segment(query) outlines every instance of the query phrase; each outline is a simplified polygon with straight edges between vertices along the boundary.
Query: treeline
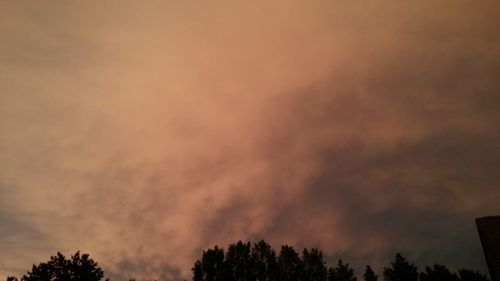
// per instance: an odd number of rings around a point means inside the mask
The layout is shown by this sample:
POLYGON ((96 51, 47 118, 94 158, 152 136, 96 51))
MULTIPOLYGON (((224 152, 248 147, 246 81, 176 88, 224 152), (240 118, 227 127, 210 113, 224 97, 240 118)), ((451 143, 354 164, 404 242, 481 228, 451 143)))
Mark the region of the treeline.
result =
MULTIPOLYGON (((31 271, 29 271, 20 278, 21 281, 100 281, 104 276, 104 272, 93 259, 89 258, 89 254, 82 254, 78 251, 68 259, 62 254, 58 252, 55 256, 51 256, 50 260, 46 262, 42 262, 37 265, 33 265, 31 271)), ((18 281, 17 277, 10 276, 5 280, 10 281, 18 281)), ((107 278, 106 281, 110 281, 107 278)))
MULTIPOLYGON (((217 247, 204 251, 201 258, 195 262, 193 269, 193 281, 358 281, 354 269, 346 262, 339 260, 335 266, 328 267, 323 254, 321 250, 315 248, 303 250, 300 255, 292 246, 285 245, 281 247, 278 254, 267 242, 262 240, 254 244, 240 241, 229 246, 227 250, 217 247)), ((382 274, 383 280, 390 281, 488 281, 487 276, 479 272, 466 269, 462 269, 455 273, 450 271, 446 266, 438 264, 426 267, 420 273, 417 266, 398 253, 390 266, 384 268, 382 274)), ((362 276, 364 281, 378 281, 379 277, 369 265, 367 265, 362 276)))
MULTIPOLYGON (((321 250, 315 248, 311 249, 304 249, 300 255, 292 246, 285 245, 281 247, 278 253, 266 242, 262 240, 253 244, 241 241, 229 245, 226 251, 216 246, 203 252, 200 259, 194 263, 192 281, 358 281, 354 269, 346 262, 339 260, 334 267, 329 267, 321 250)), ((105 274, 95 261, 90 258, 88 254, 77 253, 68 258, 60 253, 51 257, 49 261, 32 266, 32 269, 19 279, 13 276, 7 277, 7 281, 101 281, 105 274)), ((380 278, 368 264, 361 277, 365 281, 411 281, 490 281, 485 275, 477 271, 462 269, 455 273, 450 271, 446 266, 438 264, 426 267, 420 273, 417 266, 398 253, 388 267, 384 267, 380 278)))

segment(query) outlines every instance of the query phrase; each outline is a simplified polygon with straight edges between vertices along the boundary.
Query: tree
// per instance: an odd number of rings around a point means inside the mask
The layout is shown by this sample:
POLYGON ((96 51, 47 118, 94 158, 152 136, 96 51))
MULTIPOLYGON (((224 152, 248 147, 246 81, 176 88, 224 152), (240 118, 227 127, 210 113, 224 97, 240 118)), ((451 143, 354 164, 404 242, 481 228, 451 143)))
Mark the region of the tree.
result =
POLYGON ((451 272, 450 271, 446 266, 438 264, 434 264, 432 268, 428 266, 425 268, 425 272, 420 273, 420 281, 459 281, 459 279, 457 275, 451 272))
MULTIPOLYGON (((90 258, 88 254, 82 254, 78 251, 70 259, 66 259, 64 255, 58 252, 56 256, 52 256, 48 262, 44 262, 37 265, 33 265, 31 272, 27 272, 21 279, 21 281, 98 281, 102 279, 105 274, 95 261, 90 258)), ((15 281, 17 278, 9 276, 8 281, 15 281)))
POLYGON ((365 271, 364 276, 363 274, 364 280, 365 281, 377 281, 378 279, 378 277, 373 270, 370 265, 367 265, 365 271))
POLYGON ((278 258, 279 272, 279 280, 284 281, 295 281, 302 280, 303 267, 301 259, 299 257, 298 253, 294 250, 292 246, 285 245, 281 247, 280 253, 278 258))
POLYGON ((226 280, 241 281, 247 281, 254 280, 253 271, 253 261, 250 254, 251 252, 251 247, 249 242, 245 243, 239 241, 235 244, 230 244, 226 253, 224 265, 226 274, 225 275, 226 280))
POLYGON ((278 269, 278 265, 275 251, 271 247, 268 243, 262 240, 253 245, 251 252, 252 263, 254 267, 253 270, 253 274, 257 281, 271 281, 278 280, 278 276, 279 272, 278 269))
POLYGON ((354 269, 350 267, 349 263, 344 264, 342 260, 340 258, 339 260, 336 267, 334 268, 330 268, 329 270, 328 277, 328 281, 357 281, 357 279, 354 274, 354 269))
POLYGON ((460 280, 463 281, 489 281, 488 277, 478 271, 476 271, 465 269, 461 269, 460 271, 459 269, 460 280))
POLYGON ((193 281, 222 281, 224 277, 224 250, 215 246, 214 249, 209 249, 203 252, 201 260, 196 261, 193 268, 193 281))
MULTIPOLYGON (((204 280, 203 277, 202 263, 198 260, 195 263, 193 269, 192 267, 193 275, 193 281, 202 281, 204 280)), ((134 280, 128 280, 131 281, 136 281, 134 280)))
POLYGON ((324 260, 322 251, 314 248, 309 251, 305 248, 302 255, 303 267, 304 281, 324 281, 327 276, 327 269, 325 265, 326 264, 324 260))
POLYGON ((419 276, 417 267, 412 263, 408 262, 406 258, 404 258, 400 253, 396 253, 395 261, 391 263, 391 268, 384 268, 384 279, 387 281, 417 281, 419 276))

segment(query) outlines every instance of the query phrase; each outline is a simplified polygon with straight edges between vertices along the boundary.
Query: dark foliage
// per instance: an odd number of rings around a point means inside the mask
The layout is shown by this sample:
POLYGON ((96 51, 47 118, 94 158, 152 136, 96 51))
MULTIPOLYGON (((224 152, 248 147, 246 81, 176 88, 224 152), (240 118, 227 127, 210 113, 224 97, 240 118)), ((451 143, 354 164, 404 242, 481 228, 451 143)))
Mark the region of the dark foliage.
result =
POLYGON ((304 248, 302 258, 303 268, 304 272, 303 273, 303 281, 316 281, 325 280, 327 276, 327 271, 326 262, 324 261, 323 254, 320 250, 316 249, 312 249, 309 251, 304 248))
MULTIPOLYGON (((21 277, 21 281, 100 281, 103 277, 104 273, 95 261, 90 258, 88 254, 80 254, 80 252, 75 253, 69 260, 62 254, 58 252, 56 256, 52 256, 48 262, 43 262, 38 265, 33 265, 31 270, 21 277)), ((8 276, 7 281, 17 281, 17 278, 8 276)))
POLYGON ((395 261, 391 263, 391 267, 387 268, 384 268, 384 279, 387 281, 417 281, 419 277, 418 268, 412 263, 411 263, 399 253, 396 253, 395 261))
POLYGON ((367 265, 365 271, 364 276, 363 274, 364 280, 365 281, 378 281, 378 277, 373 270, 370 265, 367 265))
POLYGON ((224 265, 226 280, 242 281, 246 281, 255 280, 254 276, 254 262, 251 256, 251 248, 250 243, 244 243, 240 241, 235 244, 230 245, 226 254, 224 265))
POLYGON ((488 277, 485 275, 477 271, 474 271, 466 269, 460 269, 459 272, 460 280, 463 281, 489 281, 488 277))
MULTIPOLYGON (((240 241, 234 244, 230 244, 227 251, 216 246, 203 252, 201 258, 195 262, 192 269, 193 275, 193 281, 358 281, 354 270, 349 264, 339 260, 335 267, 328 268, 322 251, 316 248, 303 250, 301 255, 291 246, 283 245, 278 253, 266 242, 262 240, 254 244, 240 241)), ((104 273, 97 263, 86 254, 75 253, 69 260, 59 253, 51 257, 49 261, 34 265, 30 271, 19 279, 11 276, 7 277, 6 281, 99 281, 103 279, 104 273)), ((393 262, 383 271, 384 281, 490 281, 487 276, 479 272, 466 269, 459 270, 458 274, 451 272, 445 265, 435 264, 431 267, 427 266, 424 271, 419 273, 417 267, 400 254, 397 253, 393 262)), ((372 268, 367 264, 363 277, 363 281, 378 281, 378 277, 372 268)))
MULTIPOLYGON (((278 255, 266 241, 260 241, 252 245, 241 241, 234 244, 229 245, 227 252, 217 246, 212 249, 203 252, 201 259, 195 262, 193 269, 193 281, 200 281, 315 281, 358 281, 354 270, 349 264, 339 260, 335 267, 328 268, 322 251, 318 249, 304 249, 301 256, 292 246, 282 245, 278 255)), ((431 267, 426 267, 424 272, 419 273, 416 266, 398 253, 389 267, 383 269, 384 281, 490 281, 486 276, 476 271, 466 270, 460 270, 458 276, 443 265, 435 264, 431 267)), ((367 264, 363 277, 364 281, 378 281, 378 277, 372 268, 367 264)))
POLYGON ((334 268, 330 268, 329 271, 328 277, 328 281, 357 281, 357 277, 356 279, 354 272, 354 269, 350 267, 349 263, 344 264, 342 260, 339 260, 336 267, 334 268))
POLYGON ((425 268, 425 272, 420 273, 420 280, 423 281, 459 281, 459 280, 458 276, 450 271, 446 266, 438 264, 434 264, 432 268, 428 266, 425 268))
POLYGON ((193 270, 195 274, 195 280, 212 281, 219 281, 224 280, 225 269, 224 260, 224 250, 217 247, 213 248, 203 252, 202 260, 196 262, 193 270))
POLYGON ((279 272, 279 280, 284 281, 289 281, 302 280, 303 270, 303 264, 300 258, 298 253, 294 250, 292 246, 285 245, 281 247, 280 253, 278 258, 279 272))
POLYGON ((262 240, 252 246, 252 252, 251 252, 254 269, 253 269, 255 280, 264 281, 271 281, 278 280, 279 270, 276 254, 275 252, 267 242, 262 240))

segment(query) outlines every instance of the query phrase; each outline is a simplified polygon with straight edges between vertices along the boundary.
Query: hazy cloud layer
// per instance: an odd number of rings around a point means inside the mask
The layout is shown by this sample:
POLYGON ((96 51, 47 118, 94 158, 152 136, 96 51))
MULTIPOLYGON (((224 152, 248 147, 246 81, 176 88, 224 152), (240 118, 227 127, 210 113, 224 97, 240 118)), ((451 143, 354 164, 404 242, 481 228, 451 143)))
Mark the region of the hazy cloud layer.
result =
POLYGON ((57 251, 88 251, 115 278, 188 278, 192 264, 202 249, 243 239, 265 239, 277 246, 288 243, 298 247, 321 247, 332 261, 341 256, 360 268, 367 262, 381 269, 396 251, 403 251, 421 265, 437 261, 454 267, 485 268, 473 218, 499 213, 500 184, 500 41, 498 34, 500 7, 496 1, 387 2, 281 1, 255 3, 170 1, 81 3, 4 1, 0 5, 0 223, 0 278, 7 274, 18 274, 57 251))

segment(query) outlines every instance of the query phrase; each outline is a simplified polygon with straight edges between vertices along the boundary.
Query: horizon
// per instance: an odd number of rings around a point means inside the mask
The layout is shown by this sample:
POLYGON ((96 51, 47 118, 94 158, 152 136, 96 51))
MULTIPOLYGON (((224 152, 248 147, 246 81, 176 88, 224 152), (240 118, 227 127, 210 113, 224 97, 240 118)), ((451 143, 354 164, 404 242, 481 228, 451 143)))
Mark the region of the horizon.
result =
MULTIPOLYGON (((337 256, 333 261, 331 256, 324 256, 323 250, 316 248, 310 248, 296 249, 291 245, 281 245, 281 247, 275 247, 264 240, 254 241, 244 241, 240 240, 224 246, 214 245, 214 246, 203 250, 193 263, 192 273, 194 277, 196 265, 204 260, 206 254, 211 251, 220 251, 224 255, 224 259, 228 259, 229 248, 240 245, 251 247, 253 251, 259 251, 255 248, 258 244, 263 243, 270 247, 271 251, 276 258, 280 257, 284 248, 289 248, 297 254, 301 262, 305 262, 304 256, 306 252, 310 254, 317 250, 325 268, 326 273, 330 274, 330 270, 336 268, 337 264, 341 263, 345 265, 353 271, 353 276, 359 280, 366 272, 366 270, 369 266, 373 273, 377 275, 379 279, 385 278, 385 271, 389 268, 394 268, 394 263, 398 256, 400 257, 410 265, 415 266, 415 270, 421 275, 431 268, 437 265, 442 266, 450 270, 451 274, 458 275, 461 270, 463 270, 480 274, 486 274, 483 276, 488 276, 488 272, 484 272, 480 270, 471 268, 448 268, 446 264, 435 262, 423 265, 419 265, 400 252, 395 253, 390 261, 382 267, 378 268, 374 267, 370 264, 358 265, 358 268, 349 261, 337 256)), ((160 277, 151 279, 146 276, 140 278, 130 275, 129 276, 117 275, 104 271, 103 278, 106 280, 131 281, 166 280, 170 281, 181 280, 190 280, 191 278, 182 279, 178 274, 172 274, 172 269, 164 268, 155 274, 160 277)), ((58 251, 55 255, 51 255, 50 260, 60 255, 69 262, 75 256, 82 257, 89 254, 91 260, 93 260, 90 254, 78 250, 75 254, 67 255, 58 251)), ((41 261, 38 263, 32 265, 39 268, 48 261, 41 261)), ((29 276, 34 270, 30 269, 23 273, 29 276)), ((98 262, 94 260, 96 262, 95 266, 102 271, 102 269, 98 262)), ((237 253, 233 248, 233 254, 237 253)), ((206 257, 210 260, 210 254, 206 257)), ((207 265, 214 266, 208 262, 207 265)), ((214 269, 218 269, 216 265, 214 269)), ((240 256, 243 253, 239 252, 240 256)), ((244 259, 244 256, 239 257, 244 259)), ((457 279, 457 281, 464 279, 457 279)))

